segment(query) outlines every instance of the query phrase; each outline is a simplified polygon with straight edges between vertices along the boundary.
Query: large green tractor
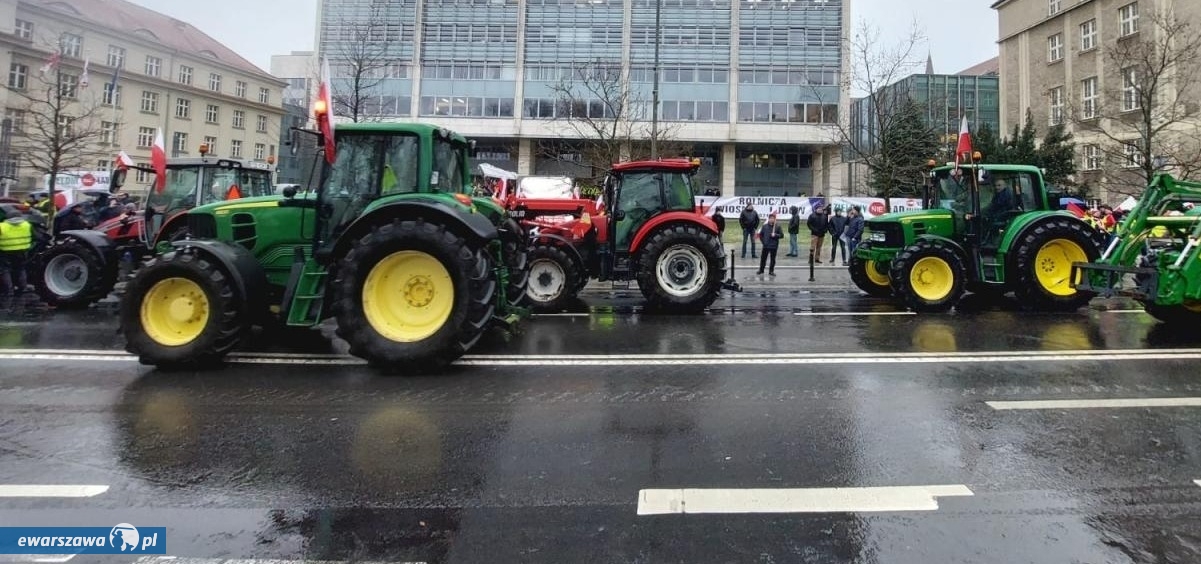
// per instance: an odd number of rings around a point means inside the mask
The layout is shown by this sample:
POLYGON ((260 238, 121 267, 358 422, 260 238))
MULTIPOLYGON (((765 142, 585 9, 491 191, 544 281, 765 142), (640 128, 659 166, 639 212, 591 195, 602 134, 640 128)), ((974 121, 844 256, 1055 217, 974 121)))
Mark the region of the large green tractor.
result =
POLYGON ((1023 165, 974 164, 931 168, 921 210, 885 214, 866 221, 863 239, 852 256, 849 274, 858 287, 873 296, 897 298, 913 311, 928 312, 945 311, 955 306, 966 292, 999 296, 1012 291, 1024 307, 1035 310, 1073 310, 1085 305, 1094 294, 1076 289, 1071 283, 1072 262, 1090 262, 1100 255, 1103 235, 1070 212, 1059 211, 1059 194, 1047 190, 1040 169, 1023 165))
POLYGON ((515 323, 525 312, 515 306, 524 294, 527 279, 526 244, 520 227, 489 199, 470 197, 469 142, 456 133, 427 124, 340 124, 335 131, 336 161, 323 163, 316 189, 299 194, 289 186, 282 195, 246 198, 195 207, 186 214, 188 238, 171 242, 172 250, 156 257, 128 283, 119 312, 128 350, 146 364, 175 367, 213 363, 234 349, 252 327, 313 327, 332 317, 336 321, 337 335, 349 343, 351 353, 384 370, 424 371, 445 366, 472 348, 490 325, 515 323))
POLYGON ((1164 323, 1194 330, 1201 328, 1201 235, 1201 183, 1176 180, 1165 173, 1154 178, 1136 205, 1117 227, 1116 235, 1101 257, 1093 261, 1076 264, 1073 279, 1078 290, 1096 292, 1104 297, 1119 296, 1130 297, 1142 303, 1147 313, 1164 323))

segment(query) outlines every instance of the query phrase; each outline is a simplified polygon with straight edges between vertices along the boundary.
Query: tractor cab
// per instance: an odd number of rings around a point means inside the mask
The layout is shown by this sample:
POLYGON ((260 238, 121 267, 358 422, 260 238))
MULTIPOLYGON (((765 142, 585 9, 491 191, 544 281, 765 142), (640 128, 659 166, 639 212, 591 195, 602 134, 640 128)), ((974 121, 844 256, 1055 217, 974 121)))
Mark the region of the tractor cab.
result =
POLYGON ((700 165, 700 161, 685 159, 666 159, 655 161, 638 161, 615 164, 604 181, 604 195, 602 200, 612 211, 603 217, 608 223, 608 232, 612 234, 610 249, 614 260, 611 268, 619 272, 630 269, 629 260, 631 254, 645 238, 645 227, 659 225, 663 219, 674 213, 695 214, 695 200, 691 180, 700 165))
POLYGON ((1000 244, 1007 225, 1015 218, 1027 212, 1049 210, 1041 172, 1036 167, 1016 165, 977 165, 958 168, 950 167, 937 168, 932 171, 927 209, 942 209, 951 211, 956 223, 955 231, 961 243, 977 246, 984 251, 995 251, 1000 244))

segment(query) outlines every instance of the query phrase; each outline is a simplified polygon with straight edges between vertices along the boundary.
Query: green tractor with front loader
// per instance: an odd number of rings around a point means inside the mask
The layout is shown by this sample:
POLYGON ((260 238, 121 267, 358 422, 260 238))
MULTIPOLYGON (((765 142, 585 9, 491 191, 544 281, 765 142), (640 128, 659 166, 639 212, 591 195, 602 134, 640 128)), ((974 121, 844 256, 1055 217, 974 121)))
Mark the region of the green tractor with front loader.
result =
POLYGON ((244 198, 196 207, 186 212, 187 238, 171 242, 171 250, 152 259, 128 284, 121 301, 120 319, 128 350, 149 365, 177 368, 218 363, 255 328, 312 328, 331 318, 336 321, 336 334, 349 343, 350 353, 385 371, 425 372, 446 366, 473 347, 489 327, 511 325, 526 314, 517 304, 524 294, 528 275, 525 237, 520 227, 494 201, 470 196, 470 142, 450 130, 426 124, 338 124, 331 148, 323 134, 314 132, 325 155, 315 189, 299 193, 291 186, 278 195, 244 198))
POLYGON ((1166 324, 1194 330, 1201 329, 1201 260, 1198 256, 1201 245, 1201 183, 1177 180, 1168 174, 1159 174, 1154 178, 1137 203, 1117 226, 1115 235, 1099 259, 1089 262, 1080 262, 1073 265, 1073 280, 1078 290, 1092 292, 1103 297, 1122 296, 1132 298, 1142 304, 1146 312, 1166 324))
POLYGON ((869 295, 897 299, 916 312, 940 312, 953 308, 967 292, 997 296, 1012 292, 1024 308, 1041 311, 1072 311, 1086 304, 1094 294, 1071 286, 1071 263, 1095 260, 1100 254, 1104 235, 1073 214, 1059 209, 1060 194, 1047 189, 1040 168, 1024 165, 968 164, 957 166, 931 166, 923 196, 923 209, 885 214, 866 221, 863 238, 853 254, 849 268, 852 281, 869 295))

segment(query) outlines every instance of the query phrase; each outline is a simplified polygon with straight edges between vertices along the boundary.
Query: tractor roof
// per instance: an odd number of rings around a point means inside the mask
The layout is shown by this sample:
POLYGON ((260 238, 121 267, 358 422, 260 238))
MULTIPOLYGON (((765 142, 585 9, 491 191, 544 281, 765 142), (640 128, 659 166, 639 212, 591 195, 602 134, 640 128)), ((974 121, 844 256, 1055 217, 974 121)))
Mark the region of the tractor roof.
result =
POLYGON ((668 159, 637 161, 617 163, 612 166, 613 172, 628 172, 636 170, 657 170, 680 171, 689 171, 699 167, 700 163, 697 161, 681 158, 676 159, 668 159))
POLYGON ((338 123, 335 127, 335 132, 368 133, 414 133, 420 135, 428 135, 435 138, 441 135, 448 137, 455 141, 466 142, 466 138, 458 133, 440 126, 424 123, 383 122, 377 123, 338 123))
MULTIPOLYGON (((984 163, 980 164, 962 164, 959 168, 972 169, 982 169, 990 171, 1013 172, 1033 172, 1038 173, 1042 171, 1039 167, 1030 165, 1014 164, 999 164, 984 163)), ((956 168, 952 162, 945 165, 935 167, 934 170, 939 171, 950 170, 956 168)))
POLYGON ((272 170, 272 166, 264 162, 245 160, 237 158, 212 156, 206 157, 194 157, 170 158, 167 163, 167 168, 199 166, 214 166, 237 167, 262 170, 268 171, 272 170))

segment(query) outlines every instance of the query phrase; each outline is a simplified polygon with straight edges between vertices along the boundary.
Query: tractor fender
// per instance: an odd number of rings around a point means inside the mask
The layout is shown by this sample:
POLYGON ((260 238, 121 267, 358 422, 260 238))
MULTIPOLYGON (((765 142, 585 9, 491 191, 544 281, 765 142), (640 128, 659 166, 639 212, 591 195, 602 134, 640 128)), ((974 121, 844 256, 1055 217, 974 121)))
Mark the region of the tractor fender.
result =
POLYGON ((58 239, 63 239, 70 238, 78 240, 93 249, 104 265, 115 259, 115 257, 109 256, 115 251, 115 247, 105 234, 102 232, 91 230, 68 230, 58 234, 58 239))
POLYGON ((967 264, 971 264, 971 258, 962 245, 952 239, 943 236, 926 234, 916 237, 914 242, 921 241, 938 241, 944 246, 951 249, 967 264))
MULTIPOLYGON (((165 242, 161 239, 164 234, 169 233, 178 225, 182 224, 186 224, 187 218, 187 212, 174 214, 164 220, 157 232, 151 234, 153 238, 153 244, 151 248, 156 248, 159 244, 165 242)), ((142 229, 149 229, 149 225, 144 225, 142 229)))
POLYGON ((698 226, 716 236, 720 237, 721 233, 713 219, 709 217, 700 215, 691 211, 673 211, 654 216, 637 231, 630 244, 629 251, 632 255, 637 252, 650 233, 669 223, 684 223, 698 226))
POLYGON ((188 249, 201 253, 219 263, 230 276, 233 287, 241 298, 241 312, 245 319, 258 321, 266 315, 268 303, 268 285, 266 273, 253 254, 244 247, 215 240, 180 240, 171 244, 176 251, 188 249))
POLYGON ((999 247, 1000 252, 1008 255, 1013 244, 1026 234, 1029 229, 1049 218, 1067 218, 1084 223, 1080 218, 1070 212, 1064 211, 1044 211, 1027 213, 1020 216, 1013 221, 1002 238, 999 247))
POLYGON ((539 233, 536 237, 531 238, 531 247, 535 244, 546 244, 560 248, 570 257, 575 260, 578 266, 586 272, 587 264, 584 259, 578 248, 574 245, 566 238, 560 235, 556 234, 539 233))
POLYGON ((395 220, 411 220, 421 218, 442 223, 452 232, 480 245, 499 238, 498 228, 482 213, 465 213, 441 202, 426 200, 404 200, 384 204, 373 208, 353 222, 335 242, 331 256, 334 260, 345 255, 356 240, 365 235, 375 226, 395 220))

